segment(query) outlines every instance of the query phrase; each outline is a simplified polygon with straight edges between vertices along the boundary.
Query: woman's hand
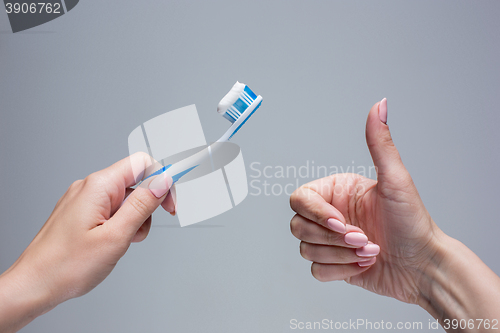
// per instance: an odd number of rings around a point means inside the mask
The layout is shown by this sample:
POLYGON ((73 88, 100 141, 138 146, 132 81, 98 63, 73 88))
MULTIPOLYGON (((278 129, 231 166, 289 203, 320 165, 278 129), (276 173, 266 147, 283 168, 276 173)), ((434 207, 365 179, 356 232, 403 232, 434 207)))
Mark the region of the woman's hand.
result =
POLYGON ((68 299, 86 294, 104 280, 110 273, 118 261, 125 253, 132 242, 139 242, 145 239, 151 227, 151 215, 160 204, 171 213, 175 211, 172 195, 167 195, 172 184, 172 179, 164 174, 149 179, 134 190, 129 188, 144 178, 145 170, 153 168, 151 159, 147 154, 139 153, 122 160, 108 168, 90 175, 85 179, 74 182, 59 201, 50 217, 31 243, 12 267, 0 276, 0 332, 16 331, 34 318, 68 299))
POLYGON ((301 254, 307 259, 313 261, 312 272, 319 281, 343 280, 377 293, 395 298, 405 302, 416 303, 419 297, 418 274, 434 255, 436 241, 440 232, 425 208, 410 176, 403 164, 386 125, 387 103, 385 99, 373 106, 369 114, 366 127, 366 138, 377 171, 378 182, 356 174, 338 174, 308 183, 294 192, 291 197, 291 206, 297 213, 291 221, 291 232, 301 240, 301 254))
POLYGON ((291 219, 291 231, 301 242, 300 250, 303 257, 313 262, 312 275, 320 281, 344 280, 349 283, 379 294, 395 298, 404 302, 419 304, 438 320, 445 329, 452 331, 457 328, 450 324, 453 319, 467 321, 467 331, 481 331, 480 320, 499 323, 500 315, 500 279, 471 251, 461 243, 445 235, 433 221, 421 200, 415 186, 394 145, 387 124, 387 101, 385 99, 373 106, 368 116, 366 127, 366 139, 377 173, 377 181, 354 174, 338 174, 311 182, 297 189, 290 198, 291 208, 298 213, 291 219))

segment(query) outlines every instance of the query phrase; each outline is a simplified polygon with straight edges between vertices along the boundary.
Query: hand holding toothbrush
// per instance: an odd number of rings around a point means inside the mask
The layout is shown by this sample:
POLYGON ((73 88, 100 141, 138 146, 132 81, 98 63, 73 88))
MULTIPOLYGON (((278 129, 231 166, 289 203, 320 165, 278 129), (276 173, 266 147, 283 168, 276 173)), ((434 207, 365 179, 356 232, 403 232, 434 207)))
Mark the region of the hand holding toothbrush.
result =
POLYGON ((93 289, 107 277, 120 259, 125 253, 132 242, 140 242, 146 238, 151 226, 151 215, 159 205, 172 214, 175 214, 175 197, 170 190, 173 183, 202 163, 212 159, 212 152, 220 147, 220 143, 228 141, 233 137, 261 105, 262 97, 253 93, 247 85, 237 82, 220 103, 217 111, 232 124, 217 143, 173 165, 161 166, 145 153, 137 153, 105 169, 73 183, 57 204, 53 212, 38 234, 16 262, 0 276, 0 333, 15 332, 40 315, 69 299, 83 295, 93 289), (130 187, 140 183, 134 190, 130 187))
POLYGON ((304 258, 313 262, 311 269, 314 277, 321 281, 342 280, 376 293, 394 298, 404 302, 418 304, 439 320, 445 329, 453 329, 443 320, 500 319, 500 279, 471 251, 461 243, 443 233, 435 224, 419 196, 418 192, 393 143, 387 124, 387 99, 373 105, 368 117, 366 127, 366 138, 377 172, 377 181, 354 174, 337 174, 311 182, 297 189, 290 198, 291 208, 298 213, 291 219, 291 232, 301 241, 300 252, 304 258))
POLYGON ((175 210, 173 198, 169 191, 173 180, 164 173, 153 178, 148 179, 148 183, 133 190, 130 188, 143 178, 146 169, 152 167, 149 155, 142 153, 137 153, 72 184, 57 204, 52 214, 32 242, 13 265, 0 276, 0 332, 15 332, 40 315, 48 311, 66 300, 86 294, 104 280, 110 273, 118 261, 125 253, 132 242, 141 242, 148 235, 151 225, 151 215, 161 204, 169 213, 175 210))

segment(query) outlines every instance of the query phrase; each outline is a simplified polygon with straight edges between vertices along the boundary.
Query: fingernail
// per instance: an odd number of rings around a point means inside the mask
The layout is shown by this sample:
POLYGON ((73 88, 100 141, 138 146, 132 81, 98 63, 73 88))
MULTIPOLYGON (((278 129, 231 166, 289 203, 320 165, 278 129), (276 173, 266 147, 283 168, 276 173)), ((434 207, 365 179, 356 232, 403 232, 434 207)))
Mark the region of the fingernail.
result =
POLYGON ((367 236, 362 233, 358 232, 350 232, 345 235, 344 240, 347 244, 355 246, 364 246, 368 244, 368 240, 367 236))
POLYGON ((346 233, 346 228, 344 224, 341 221, 331 218, 327 220, 327 224, 330 229, 339 233, 344 234, 346 233))
POLYGON ((172 184, 172 178, 165 173, 162 173, 154 178, 149 184, 149 188, 151 192, 156 198, 160 198, 161 197, 167 193, 172 184))
POLYGON ((367 261, 358 262, 358 265, 361 267, 366 267, 372 265, 376 262, 376 257, 374 257, 367 261))
POLYGON ((361 257, 366 257, 378 255, 380 252, 380 247, 376 244, 368 244, 360 248, 356 249, 356 254, 361 257))
POLYGON ((383 98, 381 102, 379 104, 379 115, 380 121, 384 123, 385 124, 387 124, 387 99, 385 98, 383 98))

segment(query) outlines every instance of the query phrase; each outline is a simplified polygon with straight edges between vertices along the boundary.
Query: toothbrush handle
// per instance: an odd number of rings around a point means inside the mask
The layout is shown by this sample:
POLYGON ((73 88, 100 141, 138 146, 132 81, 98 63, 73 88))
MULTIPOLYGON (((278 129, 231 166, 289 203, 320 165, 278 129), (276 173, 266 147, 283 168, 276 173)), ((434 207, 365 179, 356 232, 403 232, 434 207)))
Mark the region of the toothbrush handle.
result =
POLYGON ((212 153, 218 150, 221 145, 213 144, 200 151, 172 165, 172 164, 167 165, 151 174, 142 181, 144 181, 149 178, 160 174, 165 172, 172 177, 174 184, 184 175, 206 161, 207 159, 211 159, 210 160, 213 172, 214 170, 214 164, 212 158, 212 153))
POLYGON ((187 170, 191 170, 199 165, 209 158, 209 146, 198 152, 182 160, 175 163, 169 168, 165 170, 169 175, 173 177, 186 171, 187 170))

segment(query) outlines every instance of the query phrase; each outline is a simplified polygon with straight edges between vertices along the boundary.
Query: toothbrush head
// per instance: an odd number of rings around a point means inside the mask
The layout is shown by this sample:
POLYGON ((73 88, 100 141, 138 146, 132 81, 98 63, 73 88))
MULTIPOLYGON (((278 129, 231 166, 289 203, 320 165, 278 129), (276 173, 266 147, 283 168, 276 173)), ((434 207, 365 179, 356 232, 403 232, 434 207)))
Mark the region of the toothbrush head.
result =
POLYGON ((246 85, 237 81, 232 88, 224 97, 220 102, 217 109, 218 113, 228 120, 233 124, 230 129, 232 132, 227 136, 226 140, 229 140, 260 106, 262 102, 262 97, 257 95, 246 85))

